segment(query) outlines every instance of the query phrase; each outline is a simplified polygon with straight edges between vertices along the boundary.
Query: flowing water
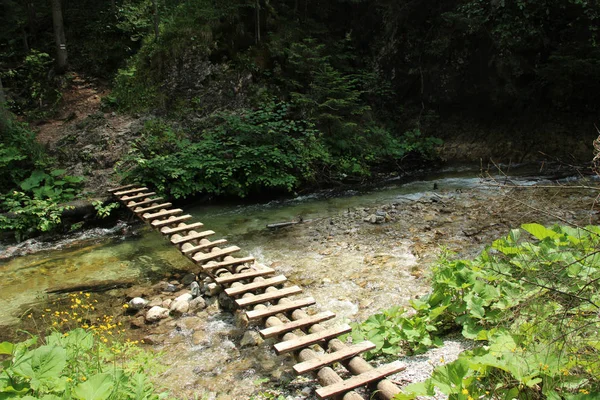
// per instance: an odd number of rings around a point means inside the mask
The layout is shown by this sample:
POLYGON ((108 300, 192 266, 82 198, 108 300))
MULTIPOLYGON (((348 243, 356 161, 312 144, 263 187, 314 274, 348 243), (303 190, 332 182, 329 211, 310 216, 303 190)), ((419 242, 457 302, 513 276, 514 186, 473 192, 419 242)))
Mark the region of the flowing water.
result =
MULTIPOLYGON (((460 222, 466 230, 469 224, 481 224, 481 217, 470 219, 469 203, 484 202, 499 189, 481 186, 481 180, 472 169, 454 168, 410 182, 389 181, 386 185, 365 191, 326 192, 263 204, 197 206, 186 210, 219 236, 242 248, 245 255, 253 255, 259 262, 271 266, 305 289, 305 294, 315 297, 321 310, 332 310, 343 321, 359 321, 380 309, 396 304, 406 305, 410 299, 427 291, 427 281, 423 277, 423 262, 419 250, 419 241, 429 240, 430 246, 450 232, 430 224, 435 220, 450 224, 460 222), (370 214, 378 211, 381 204, 395 204, 393 211, 406 218, 402 224, 372 225, 356 218, 357 213, 370 214), (438 208, 434 215, 420 199, 433 203, 454 201, 462 190, 471 193, 463 206, 466 211, 457 216, 438 208), (278 230, 266 229, 267 224, 299 218, 309 222, 278 230)), ((175 270, 193 270, 193 265, 157 233, 145 227, 138 228, 134 234, 123 234, 129 227, 120 225, 111 230, 95 230, 47 245, 29 241, 26 251, 40 250, 30 254, 2 260, 2 256, 23 252, 23 248, 0 247, 0 325, 14 325, 31 308, 47 300, 46 290, 80 283, 128 280, 143 283, 164 276, 175 270)), ((197 316, 184 317, 165 324, 157 349, 167 350, 164 362, 170 367, 162 378, 184 396, 194 394, 211 398, 248 398, 247 393, 260 391, 260 380, 267 378, 283 382, 292 361, 287 357, 275 357, 268 345, 240 347, 244 329, 237 327, 232 314, 219 311, 215 303, 197 316)), ((540 178, 516 178, 522 186, 539 182, 540 178)), ((300 390, 307 382, 296 379, 289 385, 300 390)), ((452 238, 445 238, 446 243, 452 244, 452 238)))

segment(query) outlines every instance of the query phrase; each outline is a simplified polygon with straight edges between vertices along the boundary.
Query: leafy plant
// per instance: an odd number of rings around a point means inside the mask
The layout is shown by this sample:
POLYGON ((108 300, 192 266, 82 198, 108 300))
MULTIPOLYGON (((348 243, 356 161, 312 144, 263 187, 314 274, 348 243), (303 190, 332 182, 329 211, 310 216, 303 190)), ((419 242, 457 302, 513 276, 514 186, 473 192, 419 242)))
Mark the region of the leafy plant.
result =
POLYGON ((39 170, 34 170, 30 176, 19 184, 21 191, 14 190, 6 195, 0 195, 0 207, 5 213, 0 215, 0 230, 14 231, 18 241, 36 232, 47 232, 60 225, 63 211, 74 207, 63 204, 73 199, 78 193, 78 187, 84 178, 65 175, 65 170, 54 170, 48 174, 39 170))
POLYGON ((46 309, 42 315, 43 319, 53 319, 51 332, 43 338, 34 336, 25 341, 17 343, 4 342, 0 343, 0 355, 5 358, 0 369, 0 398, 5 399, 15 398, 53 400, 57 399, 92 400, 126 399, 155 400, 167 397, 166 393, 159 394, 153 383, 149 379, 154 363, 154 357, 147 355, 133 342, 119 340, 119 324, 114 322, 114 318, 106 315, 99 319, 97 324, 88 324, 95 302, 89 294, 71 294, 69 311, 46 309), (67 326, 72 328, 63 333, 60 329, 67 326), (145 358, 140 364, 141 356, 145 358))
POLYGON ((378 345, 377 354, 396 354, 403 349, 424 350, 429 343, 439 343, 441 333, 458 327, 466 337, 486 344, 464 354, 455 362, 438 368, 427 382, 408 386, 399 399, 413 398, 419 395, 432 395, 434 386, 452 398, 460 399, 475 398, 479 396, 507 398, 533 398, 541 393, 548 398, 575 398, 586 393, 600 393, 600 368, 597 313, 600 309, 600 254, 597 249, 600 244, 600 227, 574 228, 556 226, 549 228, 536 224, 524 224, 521 230, 513 229, 506 238, 497 240, 475 260, 449 260, 446 255, 434 269, 431 293, 423 298, 410 302, 415 312, 411 317, 394 308, 370 318, 353 333, 353 339, 367 338, 378 345), (531 240, 523 236, 523 231, 530 234, 531 240))
POLYGON ((128 176, 138 181, 147 182, 163 192, 168 192, 175 197, 184 197, 198 193, 244 196, 268 188, 290 191, 304 181, 309 181, 314 178, 319 164, 327 160, 328 155, 317 139, 318 133, 310 123, 292 118, 289 113, 287 104, 271 102, 255 110, 246 110, 242 113, 222 113, 214 117, 215 121, 194 142, 169 129, 154 131, 155 124, 149 125, 143 138, 135 143, 135 149, 121 169, 128 176))
POLYGON ((94 207, 96 211, 97 216, 101 218, 105 218, 109 216, 111 214, 112 210, 116 209, 120 207, 120 204, 116 202, 109 202, 109 203, 105 205, 103 201, 98 200, 91 202, 94 207))

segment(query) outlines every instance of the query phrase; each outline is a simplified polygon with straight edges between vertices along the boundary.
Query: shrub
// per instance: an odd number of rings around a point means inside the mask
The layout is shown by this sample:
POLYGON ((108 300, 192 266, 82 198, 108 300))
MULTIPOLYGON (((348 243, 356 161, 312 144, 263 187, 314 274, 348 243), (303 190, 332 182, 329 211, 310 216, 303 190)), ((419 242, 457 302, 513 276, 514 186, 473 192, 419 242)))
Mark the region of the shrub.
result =
POLYGON ((157 121, 147 124, 144 136, 135 143, 135 150, 120 168, 126 175, 155 186, 159 191, 169 193, 177 198, 184 197, 198 193, 243 196, 268 188, 291 191, 301 183, 313 179, 317 173, 319 164, 327 161, 327 153, 317 139, 319 134, 310 123, 289 117, 287 104, 271 102, 256 110, 246 109, 239 113, 228 112, 217 115, 208 128, 194 142, 157 121))

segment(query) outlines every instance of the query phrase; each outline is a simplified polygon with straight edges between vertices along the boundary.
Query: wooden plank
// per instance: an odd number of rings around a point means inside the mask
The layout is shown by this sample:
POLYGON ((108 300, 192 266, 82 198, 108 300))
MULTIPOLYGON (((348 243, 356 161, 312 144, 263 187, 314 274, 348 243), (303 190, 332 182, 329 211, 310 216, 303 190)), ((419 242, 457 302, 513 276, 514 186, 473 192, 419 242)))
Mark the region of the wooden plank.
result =
POLYGON ((346 333, 351 332, 352 328, 347 324, 343 324, 342 326, 325 329, 321 331, 296 338, 292 340, 285 341, 275 344, 274 348, 277 354, 282 354, 307 347, 325 340, 328 340, 346 333))
POLYGON ((369 341, 365 341, 344 348, 338 351, 321 355, 319 357, 299 363, 293 366, 294 371, 299 375, 304 374, 346 359, 350 358, 367 351, 375 349, 376 345, 369 341))
POLYGON ((210 260, 228 255, 236 252, 242 249, 236 246, 231 246, 226 248, 215 251, 212 251, 208 253, 203 253, 195 254, 192 258, 195 262, 200 263, 204 263, 210 260))
POLYGON ((170 219, 160 220, 156 220, 151 222, 151 225, 156 228, 162 227, 168 225, 175 223, 183 222, 184 221, 192 218, 192 216, 188 214, 181 216, 170 219))
POLYGON ((244 294, 244 293, 276 285, 281 284, 287 281, 286 277, 282 275, 278 275, 278 276, 260 281, 238 286, 225 289, 226 294, 231 297, 244 294))
MULTIPOLYGON (((201 251, 204 249, 209 249, 216 246, 227 243, 227 239, 220 239, 204 244, 195 246, 181 251, 184 255, 189 255, 189 254, 201 251)), ((211 231, 205 231, 208 232, 213 232, 211 231)))
POLYGON ((139 214, 154 210, 159 209, 167 208, 172 206, 172 203, 161 203, 163 204, 158 204, 144 208, 136 208, 131 211, 136 212, 134 213, 139 214))
POLYGON ((374 369, 362 374, 354 376, 346 380, 320 388, 316 392, 317 396, 322 399, 340 395, 358 387, 377 381, 384 379, 387 376, 404 370, 406 368, 397 361, 374 369))
POLYGON ((158 212, 149 214, 145 214, 141 217, 147 221, 151 221, 151 220, 168 216, 175 215, 183 213, 183 209, 172 209, 168 210, 160 211, 158 212))
POLYGON ((235 299, 236 304, 240 307, 245 307, 249 306, 263 303, 289 296, 303 292, 301 288, 297 286, 293 286, 274 291, 271 291, 250 297, 235 299))
POLYGON ((179 245, 197 239, 201 239, 212 235, 216 233, 215 232, 211 230, 206 230, 208 231, 199 232, 195 232, 179 238, 171 239, 171 243, 175 245, 179 245))
POLYGON ((251 262, 255 260, 253 256, 247 256, 249 257, 235 258, 230 260, 222 261, 218 263, 210 265, 203 265, 202 268, 204 272, 210 272, 218 269, 236 265, 243 264, 251 262))
POLYGON ((276 271, 273 269, 268 267, 264 267, 260 269, 256 269, 240 273, 228 275, 216 278, 215 281, 218 284, 227 284, 235 282, 244 280, 251 279, 262 276, 267 276, 272 274, 276 271))
POLYGON ((108 192, 111 193, 112 193, 126 189, 136 186, 136 184, 129 184, 118 187, 109 189, 108 188, 108 192))
POLYGON ((291 311, 312 305, 316 303, 315 299, 311 297, 307 298, 293 301, 280 305, 272 306, 265 309, 248 311, 245 313, 249 320, 253 320, 265 318, 280 313, 291 311))
POLYGON ((129 194, 135 193, 148 190, 148 188, 144 187, 138 187, 138 188, 121 191, 116 192, 112 193, 116 196, 123 196, 129 194))
POLYGON ((153 203, 159 201, 163 200, 163 198, 161 197, 157 197, 152 199, 147 199, 140 202, 133 202, 132 204, 124 203, 131 209, 132 209, 139 206, 153 203))
POLYGON ((132 200, 140 199, 141 198, 145 198, 156 194, 156 192, 149 192, 145 193, 142 193, 137 195, 121 197, 120 200, 124 202, 132 200))
POLYGON ((285 333, 289 332, 326 321, 335 317, 335 313, 328 311, 327 312, 319 313, 306 318, 304 318, 268 328, 259 331, 260 335, 265 339, 281 335, 285 333))
POLYGON ((171 235, 177 233, 188 231, 203 226, 203 223, 199 222, 198 222, 190 224, 186 224, 181 226, 170 228, 172 227, 163 227, 160 232, 164 235, 171 235))

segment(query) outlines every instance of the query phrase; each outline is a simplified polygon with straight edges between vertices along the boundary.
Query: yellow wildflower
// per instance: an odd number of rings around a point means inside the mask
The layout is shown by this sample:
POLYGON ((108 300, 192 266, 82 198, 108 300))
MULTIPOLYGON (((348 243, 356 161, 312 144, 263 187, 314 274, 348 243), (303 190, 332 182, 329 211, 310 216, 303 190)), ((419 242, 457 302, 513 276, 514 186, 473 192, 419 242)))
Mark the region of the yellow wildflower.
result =
POLYGON ((465 389, 462 389, 461 393, 465 395, 468 395, 469 393, 468 389, 464 388, 465 389))

